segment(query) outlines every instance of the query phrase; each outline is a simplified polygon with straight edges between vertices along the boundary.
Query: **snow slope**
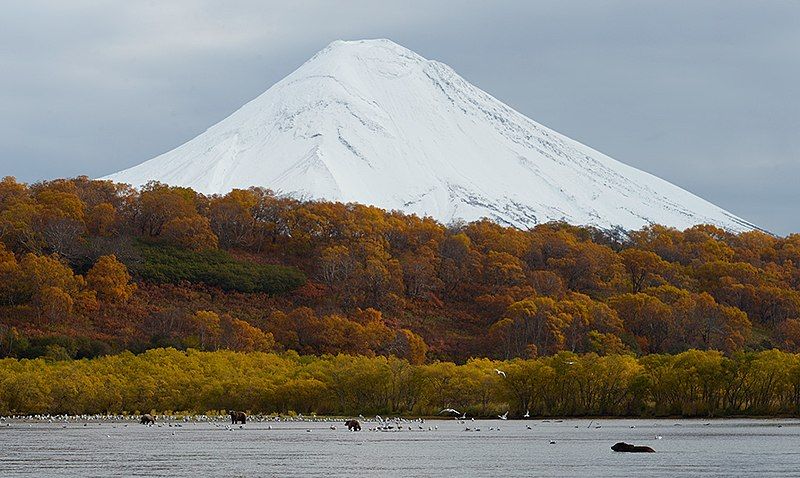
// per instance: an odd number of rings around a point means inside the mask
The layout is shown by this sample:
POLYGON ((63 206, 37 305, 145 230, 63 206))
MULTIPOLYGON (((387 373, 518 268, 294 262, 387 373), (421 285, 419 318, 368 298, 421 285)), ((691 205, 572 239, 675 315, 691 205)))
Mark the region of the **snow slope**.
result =
POLYGON ((755 226, 668 182, 624 164, 534 122, 463 79, 445 64, 428 60, 388 40, 335 41, 281 81, 225 119, 182 146, 139 165, 103 178, 139 186, 151 180, 192 188, 203 193, 225 193, 234 188, 246 188, 255 185, 298 196, 367 204, 433 217, 446 223, 456 219, 473 220, 483 217, 524 228, 552 220, 610 228, 637 229, 652 222, 682 228, 705 222, 736 231, 751 229, 755 226))

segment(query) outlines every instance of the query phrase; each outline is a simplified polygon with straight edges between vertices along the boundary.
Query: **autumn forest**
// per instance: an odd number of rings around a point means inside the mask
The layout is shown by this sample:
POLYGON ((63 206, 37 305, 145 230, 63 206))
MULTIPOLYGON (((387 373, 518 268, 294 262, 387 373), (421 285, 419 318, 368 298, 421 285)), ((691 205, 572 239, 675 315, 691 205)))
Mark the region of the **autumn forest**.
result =
MULTIPOLYGON (((420 381, 414 390, 426 389, 431 402, 383 396, 371 408, 409 413, 416 406, 453 406, 424 377, 435 374, 431 368, 452 366, 455 376, 476 368, 532 367, 530 374, 557 372, 556 359, 603 368, 615 363, 620 396, 607 404, 563 405, 562 413, 627 413, 656 408, 652 378, 637 380, 657 364, 686 357, 719 367, 718 392, 727 388, 723 371, 766 359, 775 373, 792 374, 800 347, 800 235, 778 237, 759 231, 733 234, 709 225, 680 231, 655 225, 636 231, 607 231, 552 222, 525 231, 487 221, 444 225, 428 219, 356 204, 295 200, 258 187, 209 197, 188 189, 151 183, 140 189, 84 177, 26 185, 8 177, 0 181, 0 358, 0 383, 6 391, 24 370, 42 380, 63 368, 93 376, 92 368, 141 365, 160 352, 173 359, 170 366, 202 367, 200 357, 211 363, 236 362, 265 380, 263 369, 277 369, 311 391, 279 395, 277 385, 264 386, 271 393, 244 403, 263 411, 352 412, 351 402, 307 398, 320 386, 330 399, 336 387, 322 369, 338 360, 361 361, 386 373, 401 366, 420 381)), ((197 391, 194 403, 134 402, 117 397, 103 409, 187 410, 226 405, 197 391)), ((555 400, 543 401, 532 390, 520 396, 508 384, 484 384, 518 411, 529 408, 552 414, 555 400)), ((0 395, 0 413, 59 409, 52 398, 32 402, 0 395)), ((788 375, 783 394, 770 395, 764 410, 790 412, 800 401, 788 375)), ((465 407, 492 407, 477 393, 465 407)), ((742 398, 731 410, 747 411, 750 398, 742 398)), ((724 408, 721 398, 701 410, 724 408)), ((681 412, 679 404, 664 406, 664 410, 681 412)))

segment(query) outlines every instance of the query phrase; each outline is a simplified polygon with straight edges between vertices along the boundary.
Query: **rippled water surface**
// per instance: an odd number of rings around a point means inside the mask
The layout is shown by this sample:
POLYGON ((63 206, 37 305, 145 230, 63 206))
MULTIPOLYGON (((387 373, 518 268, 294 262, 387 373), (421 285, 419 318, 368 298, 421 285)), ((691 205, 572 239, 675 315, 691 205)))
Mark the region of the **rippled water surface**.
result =
POLYGON ((137 424, 82 422, 68 424, 12 422, 0 425, 0 475, 5 476, 157 476, 169 477, 240 476, 471 476, 614 477, 642 476, 655 477, 694 476, 800 476, 800 420, 629 420, 499 421, 431 421, 424 422, 422 431, 415 422, 411 431, 372 432, 366 431, 349 432, 337 421, 337 430, 330 430, 331 423, 251 423, 228 430, 223 423, 189 423, 179 427, 148 427, 137 424), (616 454, 609 449, 617 440, 656 448, 656 454, 616 454), (468 427, 481 431, 464 431, 468 427))

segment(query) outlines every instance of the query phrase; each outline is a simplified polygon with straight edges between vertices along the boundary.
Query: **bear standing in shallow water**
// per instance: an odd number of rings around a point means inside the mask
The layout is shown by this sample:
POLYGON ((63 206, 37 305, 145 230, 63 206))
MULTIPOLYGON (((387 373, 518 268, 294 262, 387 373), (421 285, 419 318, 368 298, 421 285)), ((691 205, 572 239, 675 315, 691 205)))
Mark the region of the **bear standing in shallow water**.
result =
POLYGON ((153 424, 155 423, 155 419, 152 415, 148 414, 145 414, 141 416, 140 423, 146 425, 153 424))
POLYGON ((231 410, 230 409, 229 413, 231 417, 232 423, 233 424, 239 423, 244 424, 246 423, 247 415, 243 412, 231 410))
POLYGON ((345 424, 351 432, 352 431, 359 431, 361 430, 361 426, 358 420, 346 420, 345 424))

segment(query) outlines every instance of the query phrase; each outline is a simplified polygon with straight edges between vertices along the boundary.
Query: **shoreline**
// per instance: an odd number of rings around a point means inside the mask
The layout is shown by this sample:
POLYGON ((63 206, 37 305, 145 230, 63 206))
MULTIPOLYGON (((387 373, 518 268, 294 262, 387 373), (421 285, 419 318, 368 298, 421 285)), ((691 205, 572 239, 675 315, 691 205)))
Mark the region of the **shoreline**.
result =
MULTIPOLYGON (((407 423, 420 422, 459 422, 482 421, 517 423, 553 423, 583 421, 606 421, 610 420, 621 421, 665 421, 676 420, 704 422, 738 420, 764 420, 785 421, 800 420, 800 416, 779 416, 745 415, 710 417, 661 416, 657 417, 647 416, 585 416, 510 418, 504 420, 497 417, 468 417, 464 419, 459 417, 419 416, 388 416, 379 420, 374 416, 369 417, 357 416, 295 416, 248 414, 248 422, 264 423, 285 422, 310 423, 318 422, 322 423, 343 422, 349 419, 354 419, 367 423, 391 422, 395 421, 407 423)), ((81 423, 85 422, 108 423, 137 423, 143 414, 112 414, 110 415, 10 415, 0 416, 0 423, 81 423)), ((226 414, 215 415, 197 414, 152 414, 161 423, 197 423, 230 421, 230 416, 226 414)))

